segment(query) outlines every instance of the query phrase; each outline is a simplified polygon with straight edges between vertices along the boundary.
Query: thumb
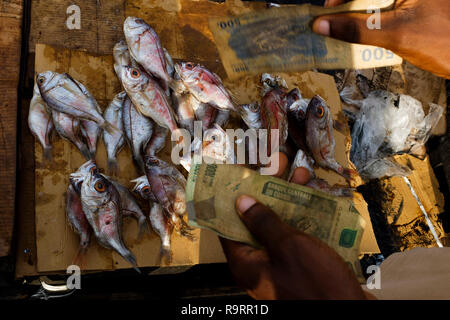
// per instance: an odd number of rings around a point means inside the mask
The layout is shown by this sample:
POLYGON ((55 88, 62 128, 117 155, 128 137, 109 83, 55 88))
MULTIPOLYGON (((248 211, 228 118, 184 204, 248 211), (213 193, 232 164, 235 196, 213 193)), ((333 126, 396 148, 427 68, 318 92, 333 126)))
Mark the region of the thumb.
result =
POLYGON ((390 11, 385 13, 364 14, 358 13, 352 13, 328 15, 318 17, 314 22, 312 28, 315 33, 348 42, 379 46, 382 47, 389 47, 391 36, 387 36, 389 32, 390 28, 389 29, 392 14, 390 11), (372 25, 376 14, 380 14, 379 19, 379 25, 380 29, 373 28, 372 25))
POLYGON ((243 195, 236 200, 236 209, 240 215, 241 219, 258 242, 262 244, 267 250, 270 255, 277 255, 280 250, 280 242, 294 235, 293 229, 285 223, 270 209, 251 197, 243 195))

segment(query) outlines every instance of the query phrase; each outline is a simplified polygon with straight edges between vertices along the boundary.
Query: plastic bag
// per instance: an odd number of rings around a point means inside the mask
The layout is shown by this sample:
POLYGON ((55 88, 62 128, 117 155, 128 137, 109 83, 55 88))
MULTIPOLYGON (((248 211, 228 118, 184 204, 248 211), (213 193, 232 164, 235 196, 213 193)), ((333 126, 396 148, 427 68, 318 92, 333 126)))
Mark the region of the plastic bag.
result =
POLYGON ((433 128, 439 120, 444 110, 440 105, 430 104, 429 114, 425 116, 421 103, 410 96, 381 91, 372 91, 366 99, 362 100, 361 108, 356 117, 352 132, 352 145, 350 157, 362 177, 367 180, 389 176, 406 176, 410 173, 409 169, 398 164, 390 157, 394 155, 408 153, 418 155, 430 135, 433 128))

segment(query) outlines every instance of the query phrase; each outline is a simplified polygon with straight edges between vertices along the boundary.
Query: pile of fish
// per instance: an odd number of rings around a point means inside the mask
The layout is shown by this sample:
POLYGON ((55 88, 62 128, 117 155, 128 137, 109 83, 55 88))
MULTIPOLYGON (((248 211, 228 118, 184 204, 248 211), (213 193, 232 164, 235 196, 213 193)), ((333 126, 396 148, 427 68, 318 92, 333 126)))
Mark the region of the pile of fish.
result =
POLYGON ((335 141, 333 133, 333 128, 343 131, 343 124, 333 120, 330 109, 324 99, 317 95, 310 99, 303 98, 299 89, 295 88, 289 91, 285 81, 281 77, 263 74, 261 79, 262 87, 262 100, 260 104, 254 103, 238 106, 238 111, 248 128, 257 130, 262 129, 279 129, 278 140, 274 140, 270 137, 271 131, 268 131, 268 150, 280 150, 288 154, 292 154, 292 149, 296 150, 289 177, 291 178, 293 170, 300 166, 307 168, 311 179, 307 186, 336 196, 350 197, 353 189, 327 185, 326 181, 316 178, 314 171, 314 164, 326 169, 333 170, 350 181, 356 173, 353 169, 345 168, 335 160, 335 141), (271 148, 270 143, 275 143, 277 148, 271 148))

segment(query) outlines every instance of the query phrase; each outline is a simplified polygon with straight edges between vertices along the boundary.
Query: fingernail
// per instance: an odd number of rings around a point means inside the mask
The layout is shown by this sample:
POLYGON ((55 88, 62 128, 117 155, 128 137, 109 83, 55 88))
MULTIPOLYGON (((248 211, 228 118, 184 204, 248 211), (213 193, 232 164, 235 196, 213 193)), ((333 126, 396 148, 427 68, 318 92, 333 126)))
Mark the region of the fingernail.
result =
POLYGON ((238 213, 242 215, 244 213, 251 207, 256 203, 256 200, 253 198, 245 195, 241 195, 237 200, 236 209, 237 207, 238 213))
POLYGON ((320 20, 316 25, 316 27, 314 31, 319 34, 326 36, 329 36, 330 34, 330 24, 328 20, 320 20))

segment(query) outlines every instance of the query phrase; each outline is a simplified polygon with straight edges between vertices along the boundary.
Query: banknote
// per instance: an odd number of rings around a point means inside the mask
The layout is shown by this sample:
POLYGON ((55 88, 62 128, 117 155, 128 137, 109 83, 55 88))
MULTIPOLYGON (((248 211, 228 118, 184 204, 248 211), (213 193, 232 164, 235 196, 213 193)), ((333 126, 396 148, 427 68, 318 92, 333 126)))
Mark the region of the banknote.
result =
POLYGON ((242 222, 235 210, 235 201, 240 194, 247 194, 255 198, 272 209, 284 221, 290 225, 325 242, 337 252, 350 266, 357 276, 361 274, 358 258, 360 242, 364 229, 365 221, 358 213, 350 199, 337 198, 301 185, 292 184, 278 178, 262 175, 255 171, 237 165, 215 164, 193 164, 187 181, 186 196, 189 222, 190 226, 210 229, 225 238, 249 244, 256 247, 260 246, 242 222))
POLYGON ((354 44, 318 35, 312 32, 311 26, 314 18, 320 15, 343 12, 367 12, 367 7, 374 12, 392 7, 394 0, 356 0, 334 8, 325 8, 308 4, 260 10, 235 16, 228 16, 209 19, 209 25, 218 49, 223 64, 229 78, 237 78, 246 74, 259 74, 264 72, 303 71, 315 68, 320 69, 362 69, 401 64, 403 59, 387 49, 365 45, 354 44))

